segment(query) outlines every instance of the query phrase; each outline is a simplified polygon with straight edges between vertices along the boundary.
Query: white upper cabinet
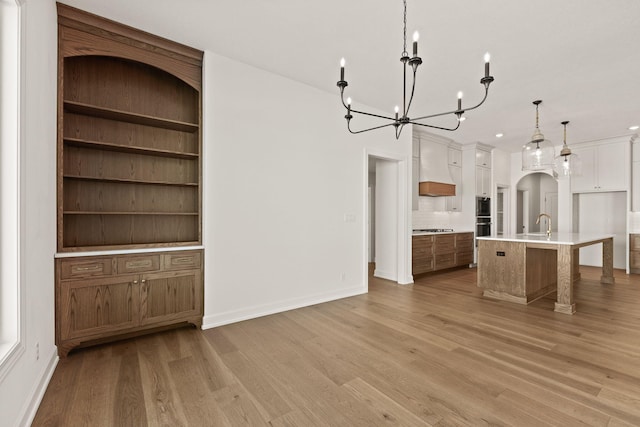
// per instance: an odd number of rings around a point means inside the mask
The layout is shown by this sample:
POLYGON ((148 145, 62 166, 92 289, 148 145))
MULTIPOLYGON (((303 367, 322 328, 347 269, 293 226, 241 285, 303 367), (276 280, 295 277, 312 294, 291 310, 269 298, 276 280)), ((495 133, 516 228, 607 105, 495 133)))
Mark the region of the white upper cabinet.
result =
POLYGON ((485 168, 487 167, 476 166, 476 196, 481 197, 491 197, 491 169, 485 168))
POLYGON ((578 155, 582 161, 582 175, 571 177, 571 190, 573 193, 619 191, 625 191, 629 190, 629 186, 628 173, 629 169, 628 142, 620 141, 621 142, 606 143, 584 147, 571 147, 572 151, 578 155))
POLYGON ((479 166, 487 168, 491 168, 491 153, 492 152, 479 149, 476 149, 476 166, 479 166))
POLYGON ((448 150, 448 164, 452 166, 462 167, 462 152, 460 149, 449 147, 448 150))
POLYGON ((446 201, 445 205, 447 211, 454 212, 460 212, 462 209, 462 167, 454 165, 449 165, 449 171, 451 175, 453 181, 456 186, 456 195, 446 197, 446 201))

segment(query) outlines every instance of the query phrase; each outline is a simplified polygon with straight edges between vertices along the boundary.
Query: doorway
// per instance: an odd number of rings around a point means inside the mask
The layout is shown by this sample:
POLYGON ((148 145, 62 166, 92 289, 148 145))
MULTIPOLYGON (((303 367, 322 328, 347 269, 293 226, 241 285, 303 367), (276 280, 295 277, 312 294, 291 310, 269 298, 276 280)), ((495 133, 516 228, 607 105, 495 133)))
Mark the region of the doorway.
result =
POLYGON ((366 155, 366 162, 365 214, 365 242, 363 254, 365 277, 369 277, 370 260, 374 262, 373 276, 403 284, 412 283, 410 264, 411 260, 410 219, 409 193, 410 181, 408 163, 405 158, 396 158, 367 150, 366 155))
POLYGON ((552 231, 557 231, 558 221, 558 185, 556 180, 549 174, 540 172, 536 172, 524 176, 518 182, 516 186, 517 195, 516 208, 516 233, 522 233, 541 232, 546 230, 548 225, 546 217, 541 219, 540 223, 535 224, 539 214, 544 213, 548 214, 551 218, 552 231))

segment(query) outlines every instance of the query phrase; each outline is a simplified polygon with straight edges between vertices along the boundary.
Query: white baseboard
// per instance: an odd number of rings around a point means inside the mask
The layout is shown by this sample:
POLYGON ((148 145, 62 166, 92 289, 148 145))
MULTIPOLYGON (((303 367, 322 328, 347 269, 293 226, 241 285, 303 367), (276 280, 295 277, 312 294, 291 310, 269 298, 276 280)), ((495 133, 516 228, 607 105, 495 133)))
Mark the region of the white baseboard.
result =
POLYGON ((374 276, 380 278, 396 282, 397 280, 397 274, 395 274, 391 272, 384 271, 379 269, 375 269, 374 272, 374 276))
POLYGON ((57 352, 57 347, 53 346, 53 351, 38 383, 30 393, 30 397, 27 401, 23 409, 23 413, 22 422, 18 425, 23 426, 27 426, 31 425, 54 372, 59 360, 57 352))
POLYGON ((330 301, 363 294, 368 292, 367 286, 364 285, 336 291, 282 301, 274 303, 234 310, 216 314, 204 316, 203 321, 202 329, 207 329, 273 314, 313 305, 330 301))

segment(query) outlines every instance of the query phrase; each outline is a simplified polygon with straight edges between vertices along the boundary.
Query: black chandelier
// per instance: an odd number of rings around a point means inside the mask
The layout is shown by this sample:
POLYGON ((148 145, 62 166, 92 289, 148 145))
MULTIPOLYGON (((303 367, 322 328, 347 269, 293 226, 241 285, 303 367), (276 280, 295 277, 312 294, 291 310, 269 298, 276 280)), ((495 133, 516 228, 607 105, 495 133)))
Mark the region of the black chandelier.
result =
POLYGON ((406 47, 407 43, 406 31, 407 13, 407 1, 403 0, 404 6, 404 30, 403 34, 404 44, 400 60, 403 64, 403 104, 401 117, 399 107, 395 106, 395 117, 390 117, 357 110, 351 108, 351 98, 344 99, 344 89, 348 84, 344 77, 345 59, 341 59, 340 80, 336 83, 340 90, 341 101, 347 112, 345 116, 349 132, 353 134, 361 133, 390 126, 395 126, 396 139, 398 139, 404 126, 410 124, 449 131, 456 131, 464 119, 463 114, 467 111, 475 109, 482 105, 487 98, 490 84, 495 80, 489 73, 489 53, 485 54, 485 76, 479 81, 485 88, 484 98, 474 107, 462 108, 462 92, 458 92, 457 109, 449 111, 413 118, 408 116, 414 94, 417 68, 423 61, 418 55, 418 32, 414 32, 413 51, 413 56, 409 57, 406 47), (388 120, 388 123, 366 129, 355 131, 351 129, 350 124, 354 113, 388 120), (419 121, 450 114, 454 114, 457 120, 456 126, 449 128, 419 122, 419 121), (410 96, 407 103, 407 65, 412 67, 413 77, 410 96))

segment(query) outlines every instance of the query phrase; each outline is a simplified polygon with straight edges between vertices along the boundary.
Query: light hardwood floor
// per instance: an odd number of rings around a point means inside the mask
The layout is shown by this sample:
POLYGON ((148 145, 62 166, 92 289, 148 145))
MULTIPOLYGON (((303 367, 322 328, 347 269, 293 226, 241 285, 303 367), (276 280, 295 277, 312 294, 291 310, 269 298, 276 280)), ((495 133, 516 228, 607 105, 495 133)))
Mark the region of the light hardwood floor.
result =
POLYGON ((628 276, 616 270, 616 285, 599 284, 600 269, 581 267, 582 279, 576 286, 577 314, 570 316, 553 312, 554 297, 543 298, 527 306, 485 299, 476 285, 476 269, 455 270, 421 278, 415 285, 403 286, 372 278, 368 294, 203 331, 182 329, 77 351, 59 363, 34 421, 33 426, 142 426, 146 425, 187 426, 378 426, 481 426, 485 425, 532 426, 640 426, 640 276, 628 276))

